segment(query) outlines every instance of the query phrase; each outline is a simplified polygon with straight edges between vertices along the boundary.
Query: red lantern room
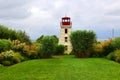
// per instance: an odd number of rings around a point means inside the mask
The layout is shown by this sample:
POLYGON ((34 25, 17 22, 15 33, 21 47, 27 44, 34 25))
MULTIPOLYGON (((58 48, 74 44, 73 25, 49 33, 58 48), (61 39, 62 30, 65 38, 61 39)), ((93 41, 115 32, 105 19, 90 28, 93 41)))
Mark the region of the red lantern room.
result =
POLYGON ((64 25, 71 25, 70 17, 63 17, 62 20, 61 24, 64 25))

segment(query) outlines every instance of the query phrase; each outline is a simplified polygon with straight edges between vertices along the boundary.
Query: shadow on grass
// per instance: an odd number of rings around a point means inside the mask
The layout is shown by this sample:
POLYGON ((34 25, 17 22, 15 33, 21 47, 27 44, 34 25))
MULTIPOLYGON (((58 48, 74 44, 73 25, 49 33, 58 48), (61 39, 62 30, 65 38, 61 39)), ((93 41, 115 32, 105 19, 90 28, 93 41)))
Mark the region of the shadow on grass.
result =
POLYGON ((63 59, 64 58, 68 59, 75 58, 75 56, 73 55, 56 55, 52 56, 52 58, 59 59, 63 59))

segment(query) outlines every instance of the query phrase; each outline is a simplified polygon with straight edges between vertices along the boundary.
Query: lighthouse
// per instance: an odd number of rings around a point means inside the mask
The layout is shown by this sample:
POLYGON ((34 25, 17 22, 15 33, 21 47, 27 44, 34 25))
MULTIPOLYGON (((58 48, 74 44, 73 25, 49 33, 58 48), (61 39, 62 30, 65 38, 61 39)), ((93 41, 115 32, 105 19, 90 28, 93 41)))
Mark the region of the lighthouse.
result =
POLYGON ((70 17, 65 17, 67 16, 63 17, 60 23, 60 31, 59 44, 61 44, 65 46, 65 53, 69 54, 72 50, 72 47, 70 41, 70 36, 69 38, 72 28, 72 23, 70 17))

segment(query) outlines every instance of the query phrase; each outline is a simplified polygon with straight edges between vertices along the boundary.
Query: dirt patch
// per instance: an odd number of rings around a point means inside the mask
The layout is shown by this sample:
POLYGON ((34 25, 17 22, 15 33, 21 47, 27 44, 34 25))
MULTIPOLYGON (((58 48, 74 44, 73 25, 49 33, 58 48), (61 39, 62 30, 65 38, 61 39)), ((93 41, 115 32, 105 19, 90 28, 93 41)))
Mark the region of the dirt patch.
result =
POLYGON ((52 56, 53 58, 57 58, 60 59, 65 57, 61 55, 55 55, 57 56, 52 56))

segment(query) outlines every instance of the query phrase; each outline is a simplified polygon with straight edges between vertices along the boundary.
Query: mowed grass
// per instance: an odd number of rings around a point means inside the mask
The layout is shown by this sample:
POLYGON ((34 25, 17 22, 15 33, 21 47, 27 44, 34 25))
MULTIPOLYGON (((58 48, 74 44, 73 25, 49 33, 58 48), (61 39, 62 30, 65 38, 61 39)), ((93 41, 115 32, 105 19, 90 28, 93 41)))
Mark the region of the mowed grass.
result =
POLYGON ((87 58, 81 59, 75 58, 72 56, 64 56, 62 57, 58 57, 50 59, 45 59, 33 60, 27 61, 11 66, 8 67, 0 66, 0 80, 120 80, 120 64, 103 58, 87 58))

